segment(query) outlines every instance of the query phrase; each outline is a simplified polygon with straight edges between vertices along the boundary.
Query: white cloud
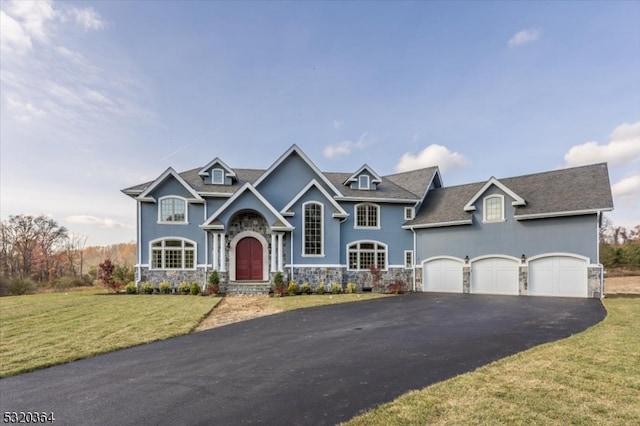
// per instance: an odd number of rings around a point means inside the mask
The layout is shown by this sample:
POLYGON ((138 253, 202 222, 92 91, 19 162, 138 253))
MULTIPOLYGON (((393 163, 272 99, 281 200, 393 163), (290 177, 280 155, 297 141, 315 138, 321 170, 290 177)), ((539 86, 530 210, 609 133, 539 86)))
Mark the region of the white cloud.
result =
POLYGON ((30 102, 21 100, 14 95, 8 94, 5 95, 6 105, 7 109, 10 110, 12 115, 19 121, 25 123, 31 121, 32 119, 42 117, 47 113, 44 110, 37 108, 30 102))
POLYGON ((80 24, 85 30, 97 30, 105 28, 105 23, 95 11, 91 8, 83 8, 71 7, 70 11, 71 15, 75 18, 76 22, 80 24))
POLYGON ((538 40, 541 34, 541 30, 536 28, 530 28, 528 29, 524 29, 518 32, 511 37, 508 42, 508 47, 516 47, 525 44, 534 42, 538 40))
POLYGON ((19 53, 23 53, 32 49, 32 43, 31 38, 24 29, 22 25, 3 10, 0 13, 1 30, 0 39, 0 46, 3 51, 14 51, 19 53))
POLYGON ((640 159, 640 121, 630 124, 625 123, 615 128, 610 136, 610 143, 601 145, 596 141, 592 141, 571 147, 569 151, 565 154, 564 159, 567 166, 575 166, 602 162, 606 162, 613 166, 617 166, 629 164, 640 159))
POLYGON ((395 168, 396 172, 403 172, 433 166, 437 166, 443 171, 466 166, 470 163, 462 154, 455 152, 451 152, 447 147, 436 144, 431 144, 417 154, 407 153, 403 154, 395 168))
POLYGON ((624 178, 612 186, 612 193, 614 197, 625 198, 640 200, 640 174, 637 174, 624 178))
POLYGON ((343 125, 344 123, 336 119, 334 119, 333 122, 333 128, 337 130, 338 129, 340 129, 343 125))
POLYGON ((6 12, 13 17, 15 21, 19 22, 24 32, 32 38, 42 42, 47 42, 49 34, 48 24, 56 18, 57 14, 53 8, 52 1, 48 0, 39 0, 37 1, 13 1, 9 3, 6 12))
POLYGON ((109 218, 101 218, 93 216, 87 215, 75 215, 66 217, 66 221, 70 223, 76 224, 93 225, 103 228, 128 229, 132 229, 133 226, 121 223, 109 218))
POLYGON ((362 149, 368 144, 365 140, 368 132, 364 132, 356 142, 348 140, 337 144, 331 145, 326 146, 323 151, 323 155, 328 158, 333 158, 337 157, 346 156, 350 154, 354 149, 362 149))

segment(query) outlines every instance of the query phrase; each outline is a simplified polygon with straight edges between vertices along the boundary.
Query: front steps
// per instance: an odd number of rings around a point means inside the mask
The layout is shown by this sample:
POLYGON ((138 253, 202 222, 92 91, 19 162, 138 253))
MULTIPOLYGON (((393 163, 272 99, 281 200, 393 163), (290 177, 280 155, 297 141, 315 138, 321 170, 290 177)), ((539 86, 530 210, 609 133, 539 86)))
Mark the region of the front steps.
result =
POLYGON ((271 288, 271 284, 269 281, 251 282, 229 282, 226 286, 226 295, 269 295, 271 288))

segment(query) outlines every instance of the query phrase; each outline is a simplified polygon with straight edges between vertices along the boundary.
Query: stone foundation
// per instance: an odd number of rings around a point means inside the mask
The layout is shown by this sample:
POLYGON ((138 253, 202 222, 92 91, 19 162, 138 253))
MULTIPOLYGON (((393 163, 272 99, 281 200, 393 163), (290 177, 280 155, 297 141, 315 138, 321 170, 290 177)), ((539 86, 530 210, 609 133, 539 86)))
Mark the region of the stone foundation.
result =
POLYGON ((186 282, 192 283, 196 282, 203 286, 207 283, 207 273, 205 268, 198 268, 195 270, 151 270, 147 268, 140 268, 139 282, 137 283, 149 281, 154 287, 158 287, 161 282, 166 281, 170 283, 172 288, 177 288, 181 282, 186 282))

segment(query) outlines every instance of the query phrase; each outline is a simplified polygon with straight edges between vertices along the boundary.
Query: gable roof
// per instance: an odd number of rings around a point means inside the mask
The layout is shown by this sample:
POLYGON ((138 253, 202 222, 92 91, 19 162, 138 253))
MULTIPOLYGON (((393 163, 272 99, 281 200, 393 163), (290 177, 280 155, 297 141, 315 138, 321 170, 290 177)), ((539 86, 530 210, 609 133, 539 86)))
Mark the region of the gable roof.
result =
POLYGON ((281 211, 282 214, 288 216, 292 216, 294 213, 289 211, 294 204, 306 193, 313 187, 316 187, 324 196, 330 203, 330 204, 334 206, 335 210, 332 216, 335 218, 345 218, 349 216, 349 215, 331 196, 331 195, 314 179, 308 183, 281 211))
POLYGON ((514 192, 508 187, 502 183, 497 179, 495 177, 491 177, 474 195, 467 203, 464 207, 464 211, 474 211, 476 208, 474 204, 486 191, 486 190, 492 186, 496 186, 501 190, 515 200, 512 203, 513 206, 522 206, 526 205, 525 200, 514 192))
POLYGON ((282 230, 294 230, 293 226, 261 195, 251 183, 245 183, 240 189, 209 217, 200 227, 205 229, 210 228, 221 228, 221 223, 216 219, 243 194, 248 191, 252 193, 261 203, 266 208, 276 217, 276 221, 270 225, 273 229, 282 230))
POLYGON ((192 196, 193 198, 188 201, 195 202, 202 202, 204 201, 200 195, 172 168, 170 167, 161 174, 161 175, 148 185, 147 184, 146 188, 139 193, 136 198, 141 201, 150 201, 154 202, 156 200, 150 196, 151 192, 168 178, 172 177, 178 181, 192 196))
MULTIPOLYGON (((613 210, 613 204, 607 166, 604 163, 501 179, 498 181, 523 199, 525 204, 515 206, 515 219, 520 220, 587 214, 613 210)), ((489 181, 436 189, 430 191, 414 219, 405 224, 404 228, 414 228, 433 227, 464 224, 470 224, 473 214, 471 210, 464 211, 470 200, 483 193, 489 181)))
POLYGON ((209 171, 215 164, 219 164, 226 172, 226 175, 234 179, 238 178, 237 177, 233 169, 232 169, 227 165, 220 159, 217 157, 211 161, 197 172, 199 176, 209 176, 209 171))
POLYGON ((374 178, 370 181, 373 183, 381 183, 382 179, 371 167, 366 164, 364 164, 343 183, 343 185, 347 185, 351 182, 357 182, 359 176, 365 170, 374 178))
POLYGON ((318 177, 321 180, 331 188, 335 195, 342 195, 335 185, 327 179, 323 172, 318 169, 317 167, 295 143, 290 148, 275 161, 254 183, 254 186, 257 187, 291 155, 296 154, 311 168, 318 177))

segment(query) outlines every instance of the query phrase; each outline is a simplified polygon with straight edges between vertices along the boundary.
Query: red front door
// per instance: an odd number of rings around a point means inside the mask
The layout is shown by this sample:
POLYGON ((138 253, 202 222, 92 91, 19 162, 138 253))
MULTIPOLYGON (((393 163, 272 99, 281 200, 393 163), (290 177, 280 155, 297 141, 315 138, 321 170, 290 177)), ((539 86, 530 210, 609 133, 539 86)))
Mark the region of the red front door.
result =
POLYGON ((262 245, 257 239, 251 237, 247 237, 240 240, 236 247, 236 280, 263 280, 262 245))

